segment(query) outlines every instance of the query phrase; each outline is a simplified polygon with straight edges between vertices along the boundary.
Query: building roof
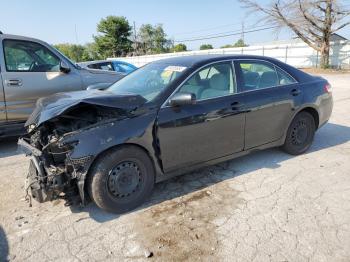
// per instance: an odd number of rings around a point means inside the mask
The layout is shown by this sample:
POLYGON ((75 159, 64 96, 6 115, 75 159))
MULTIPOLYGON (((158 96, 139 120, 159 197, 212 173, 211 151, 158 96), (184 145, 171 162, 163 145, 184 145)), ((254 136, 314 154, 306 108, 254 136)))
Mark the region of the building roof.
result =
POLYGON ((348 39, 336 33, 332 33, 330 38, 332 42, 333 41, 337 41, 348 40, 348 39))

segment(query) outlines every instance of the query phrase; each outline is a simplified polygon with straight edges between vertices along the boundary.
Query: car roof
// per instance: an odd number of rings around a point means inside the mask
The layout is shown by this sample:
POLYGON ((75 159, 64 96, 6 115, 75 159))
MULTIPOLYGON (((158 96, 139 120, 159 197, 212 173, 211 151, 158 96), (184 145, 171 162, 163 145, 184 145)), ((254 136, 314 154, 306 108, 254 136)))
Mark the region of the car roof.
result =
POLYGON ((312 76, 294 67, 282 62, 277 59, 265 56, 251 55, 238 54, 238 55, 212 54, 207 55, 192 55, 176 57, 168 58, 155 61, 152 63, 160 63, 191 68, 197 68, 213 62, 217 62, 227 60, 239 59, 260 60, 269 62, 274 64, 286 71, 290 74, 299 82, 306 82, 312 80, 313 78, 312 76))
POLYGON ((6 34, 0 34, 0 38, 2 39, 11 38, 9 39, 19 40, 23 40, 35 42, 45 43, 47 43, 39 39, 23 36, 18 35, 6 34))
POLYGON ((183 66, 190 67, 200 64, 205 64, 218 61, 236 59, 256 59, 274 62, 278 61, 276 59, 264 56, 250 55, 235 55, 213 54, 209 54, 207 55, 192 55, 176 57, 167 58, 155 61, 152 63, 163 63, 168 64, 179 65, 183 66))

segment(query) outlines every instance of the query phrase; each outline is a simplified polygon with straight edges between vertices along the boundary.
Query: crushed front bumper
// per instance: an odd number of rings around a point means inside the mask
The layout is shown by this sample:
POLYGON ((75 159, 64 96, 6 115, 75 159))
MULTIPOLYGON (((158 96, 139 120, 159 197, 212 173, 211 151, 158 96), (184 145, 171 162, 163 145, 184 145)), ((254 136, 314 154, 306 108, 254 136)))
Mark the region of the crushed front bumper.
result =
POLYGON ((43 182, 42 180, 46 177, 44 176, 39 175, 39 169, 38 169, 35 157, 33 157, 30 161, 28 173, 27 178, 27 182, 28 184, 26 190, 30 190, 33 199, 34 199, 40 203, 41 203, 52 200, 53 196, 52 198, 53 192, 50 190, 45 190, 47 189, 43 186, 43 182))
POLYGON ((69 198, 73 198, 77 195, 79 195, 82 204, 86 204, 86 197, 84 186, 87 170, 93 159, 92 155, 79 158, 71 158, 69 153, 71 149, 63 148, 63 153, 57 151, 51 152, 52 148, 48 150, 46 149, 42 151, 32 145, 23 138, 19 138, 18 145, 26 155, 31 157, 29 169, 27 177, 27 185, 26 189, 27 193, 30 191, 33 198, 42 204, 42 202, 51 201, 60 198, 68 199, 69 198), (55 154, 65 154, 64 158, 60 165, 56 165, 55 159, 55 154))
POLYGON ((31 156, 28 173, 26 179, 26 191, 30 190, 32 196, 37 202, 41 203, 52 200, 53 196, 53 191, 48 189, 45 185, 45 181, 48 176, 45 172, 41 162, 40 157, 42 156, 42 152, 38 149, 34 147, 22 138, 18 139, 18 145, 27 155, 31 156))

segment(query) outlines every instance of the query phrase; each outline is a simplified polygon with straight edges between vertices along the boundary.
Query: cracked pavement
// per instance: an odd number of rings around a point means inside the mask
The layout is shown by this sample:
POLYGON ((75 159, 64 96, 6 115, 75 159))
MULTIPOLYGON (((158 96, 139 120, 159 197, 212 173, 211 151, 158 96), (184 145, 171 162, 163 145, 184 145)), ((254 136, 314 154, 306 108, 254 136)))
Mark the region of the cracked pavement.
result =
POLYGON ((317 132, 312 147, 306 154, 296 157, 287 155, 278 149, 265 150, 157 184, 151 199, 139 209, 123 215, 110 214, 100 210, 92 203, 85 207, 66 207, 63 200, 41 204, 34 202, 31 208, 24 199, 24 179, 29 160, 17 151, 15 140, 0 141, 0 261, 147 261, 196 261, 350 261, 350 94, 348 74, 325 75, 333 86, 334 104, 333 114, 329 123, 317 132))

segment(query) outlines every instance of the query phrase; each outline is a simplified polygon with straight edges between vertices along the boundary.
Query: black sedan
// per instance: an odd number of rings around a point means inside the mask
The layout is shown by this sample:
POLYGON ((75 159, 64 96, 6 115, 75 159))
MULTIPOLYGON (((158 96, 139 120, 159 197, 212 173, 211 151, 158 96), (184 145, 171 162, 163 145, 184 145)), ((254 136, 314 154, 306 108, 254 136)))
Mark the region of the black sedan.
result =
POLYGON ((156 61, 141 68, 104 90, 92 90, 58 94, 39 100, 35 110, 26 124, 28 134, 19 140, 19 144, 31 157, 28 188, 33 198, 41 202, 63 197, 79 196, 84 205, 89 197, 101 208, 118 213, 130 210, 141 204, 151 193, 155 183, 200 167, 228 160, 257 150, 280 146, 289 154, 297 155, 305 152, 311 145, 315 131, 327 122, 330 117, 333 104, 330 84, 325 79, 310 75, 272 58, 255 56, 216 55, 212 56, 187 56, 156 61))

